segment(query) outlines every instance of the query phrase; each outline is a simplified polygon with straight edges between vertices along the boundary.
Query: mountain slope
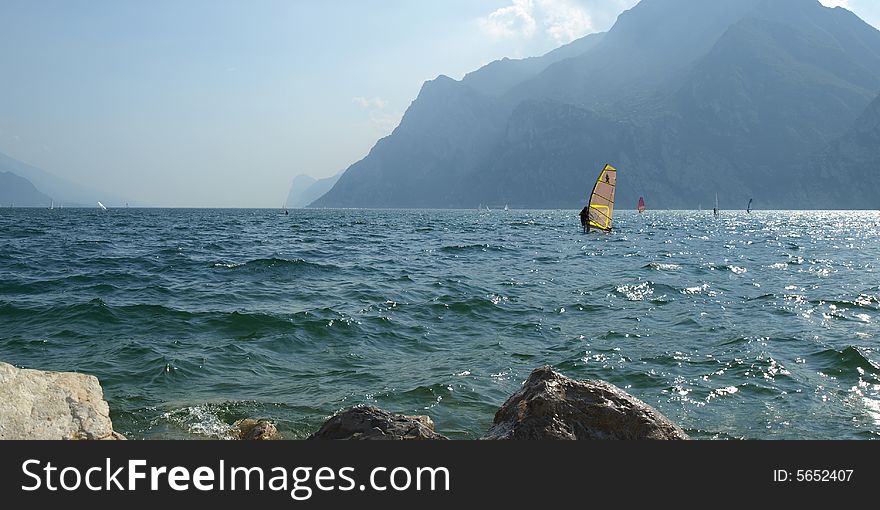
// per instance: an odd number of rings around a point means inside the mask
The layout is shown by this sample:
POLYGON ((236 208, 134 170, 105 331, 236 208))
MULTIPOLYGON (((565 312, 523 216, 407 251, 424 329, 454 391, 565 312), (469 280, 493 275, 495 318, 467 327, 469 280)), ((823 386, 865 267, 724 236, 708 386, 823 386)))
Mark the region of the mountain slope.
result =
POLYGON ((486 147, 494 146, 503 128, 503 110, 489 97, 444 75, 424 85, 418 97, 408 109, 401 122, 391 135, 380 140, 365 158, 350 167, 331 190, 313 203, 312 207, 454 207, 462 203, 460 183, 469 175, 480 168, 486 147))
POLYGON ((17 207, 49 207, 52 203, 52 199, 48 196, 38 191, 30 181, 11 172, 0 172, 0 206, 6 207, 13 204, 17 207))
POLYGON ((838 208, 840 203, 846 203, 849 208, 868 209, 880 209, 880 97, 877 97, 848 131, 841 137, 833 141, 821 151, 808 159, 805 165, 803 184, 804 189, 798 200, 792 200, 792 207, 838 208))
POLYGON ((473 72, 466 74, 461 82, 484 94, 492 96, 500 96, 507 92, 513 87, 536 76, 555 63, 585 54, 597 46, 605 35, 604 33, 594 33, 586 36, 554 50, 542 56, 519 59, 510 59, 506 58, 492 62, 473 72))
POLYGON ((80 185, 36 167, 32 166, 0 153, 0 171, 9 171, 27 179, 37 188, 54 198, 57 205, 83 205, 94 206, 97 201, 102 201, 109 206, 111 204, 122 204, 127 203, 125 199, 80 185))

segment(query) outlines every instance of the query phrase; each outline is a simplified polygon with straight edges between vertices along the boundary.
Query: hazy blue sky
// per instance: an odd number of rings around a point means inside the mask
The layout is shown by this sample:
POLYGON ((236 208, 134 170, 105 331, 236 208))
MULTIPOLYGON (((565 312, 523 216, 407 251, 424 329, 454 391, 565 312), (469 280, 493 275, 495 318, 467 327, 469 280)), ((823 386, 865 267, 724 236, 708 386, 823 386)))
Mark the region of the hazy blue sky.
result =
MULTIPOLYGON (((0 0, 0 152, 70 179, 147 204, 162 206, 281 206, 294 176, 303 172, 318 177, 332 175, 365 155, 376 140, 392 131, 424 81, 443 74, 458 78, 495 58, 538 55, 588 33, 607 30, 618 14, 638 0, 337 0, 333 1, 101 0, 0 0)), ((880 0, 823 0, 826 5, 845 5, 875 26, 880 26, 880 0)))

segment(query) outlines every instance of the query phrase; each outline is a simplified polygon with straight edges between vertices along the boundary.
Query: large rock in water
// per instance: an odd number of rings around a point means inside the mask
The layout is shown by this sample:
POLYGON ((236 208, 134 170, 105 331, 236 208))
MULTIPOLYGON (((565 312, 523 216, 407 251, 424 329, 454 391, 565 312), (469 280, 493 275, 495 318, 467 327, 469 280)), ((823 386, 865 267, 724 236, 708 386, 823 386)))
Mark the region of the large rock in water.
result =
POLYGON ((73 439, 125 439, 113 431, 107 402, 103 399, 103 392, 97 377, 78 373, 45 371, 22 369, 0 362, 0 439, 12 440, 33 439, 50 440, 73 439))
POLYGON ((308 439, 320 439, 339 440, 343 439, 362 440, 444 440, 449 438, 435 432, 433 420, 426 416, 408 416, 390 413, 372 406, 360 406, 345 411, 330 418, 318 431, 311 435, 308 439))
POLYGON ((690 439, 682 429, 653 408, 613 385, 603 381, 579 381, 568 378, 554 371, 548 366, 533 371, 521 390, 509 398, 495 415, 494 424, 482 439, 494 440, 527 439, 587 440, 592 439, 613 439, 636 440, 640 439, 671 440, 690 439))

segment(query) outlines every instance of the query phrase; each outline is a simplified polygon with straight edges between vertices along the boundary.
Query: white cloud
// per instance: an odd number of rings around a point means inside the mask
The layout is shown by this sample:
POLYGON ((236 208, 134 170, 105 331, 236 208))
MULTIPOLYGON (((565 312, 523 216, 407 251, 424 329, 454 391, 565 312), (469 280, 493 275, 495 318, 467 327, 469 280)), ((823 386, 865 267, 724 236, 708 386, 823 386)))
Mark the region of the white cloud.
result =
POLYGON ((354 102, 364 108, 371 108, 382 109, 386 107, 388 103, 387 101, 383 99, 378 97, 369 98, 358 96, 353 98, 353 102, 354 102))
POLYGON ((512 0, 512 5, 500 8, 479 20, 482 31, 494 39, 513 38, 531 39, 537 35, 547 37, 559 44, 564 44, 590 33, 594 29, 592 19, 588 12, 573 0, 512 0))
POLYGON ((370 114, 370 119, 377 131, 383 136, 389 134, 399 125, 402 118, 402 115, 398 113, 391 113, 380 111, 372 111, 370 114))
POLYGON ((534 0, 514 0, 513 5, 498 9, 480 20, 480 26, 487 34, 494 38, 503 38, 516 36, 533 37, 537 27, 537 22, 534 16, 534 0))
POLYGON ((369 119, 377 133, 384 137, 400 124, 402 113, 385 111, 388 105, 388 101, 379 97, 375 97, 369 98, 361 96, 353 97, 353 102, 368 111, 369 119))

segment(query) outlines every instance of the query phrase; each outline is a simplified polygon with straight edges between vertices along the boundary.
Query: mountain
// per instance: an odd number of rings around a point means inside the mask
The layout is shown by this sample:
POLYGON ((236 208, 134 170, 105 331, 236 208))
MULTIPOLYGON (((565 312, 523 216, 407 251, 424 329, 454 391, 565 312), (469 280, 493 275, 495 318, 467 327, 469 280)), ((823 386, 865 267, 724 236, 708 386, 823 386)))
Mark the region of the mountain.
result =
POLYGON ((48 196, 38 191, 30 181, 11 172, 0 172, 0 206, 5 207, 13 204, 17 207, 50 207, 52 203, 52 199, 48 196))
POLYGON ((846 203, 848 208, 865 209, 880 209, 880 124, 880 97, 877 97, 869 106, 849 130, 842 136, 829 143, 825 148, 810 158, 805 165, 803 184, 805 190, 796 200, 792 200, 791 207, 797 207, 797 202, 815 201, 808 206, 827 209, 839 207, 839 204, 846 203))
POLYGON ((331 207, 474 207, 480 203, 507 203, 516 207, 582 207, 597 172, 606 161, 619 167, 618 203, 631 208, 642 194, 657 208, 691 208, 712 203, 717 192, 722 204, 745 204, 752 196, 765 207, 783 207, 796 201, 803 207, 821 202, 847 208, 846 194, 802 183, 802 173, 816 151, 847 133, 880 91, 880 33, 845 8, 825 8, 816 0, 645 0, 622 14, 609 32, 587 37, 538 59, 504 60, 488 65, 458 81, 442 76, 426 83, 392 134, 378 142, 366 157, 348 168, 335 186, 312 205, 331 207))
POLYGON ((0 171, 9 171, 25 178, 31 182, 39 189, 54 198, 57 205, 86 205, 90 207, 95 205, 97 201, 102 201, 109 206, 111 204, 117 204, 121 205, 127 202, 125 199, 78 184, 12 158, 0 152, 0 171))
POLYGON ((317 199, 329 191, 336 183, 341 176, 341 172, 333 176, 321 179, 316 179, 308 175, 300 175, 294 178, 285 206, 292 208, 302 208, 308 206, 317 199))

